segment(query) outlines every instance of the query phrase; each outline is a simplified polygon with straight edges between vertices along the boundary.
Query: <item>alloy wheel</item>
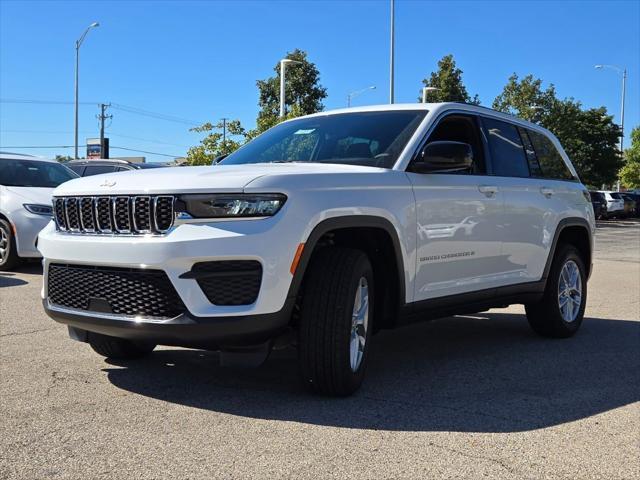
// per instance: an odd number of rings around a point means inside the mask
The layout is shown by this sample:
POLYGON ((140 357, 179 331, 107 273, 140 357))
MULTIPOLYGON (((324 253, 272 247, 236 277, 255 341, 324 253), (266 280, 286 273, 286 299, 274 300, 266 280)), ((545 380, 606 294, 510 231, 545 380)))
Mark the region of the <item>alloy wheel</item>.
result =
POLYGON ((365 277, 361 277, 358 283, 358 287, 355 295, 350 338, 350 364, 352 372, 356 372, 361 365, 364 354, 368 324, 369 312, 369 291, 367 281, 365 277))
POLYGON ((558 284, 558 303, 563 320, 569 323, 575 321, 578 316, 582 302, 582 281, 580 271, 578 265, 573 260, 569 260, 563 266, 560 273, 560 278, 558 284))

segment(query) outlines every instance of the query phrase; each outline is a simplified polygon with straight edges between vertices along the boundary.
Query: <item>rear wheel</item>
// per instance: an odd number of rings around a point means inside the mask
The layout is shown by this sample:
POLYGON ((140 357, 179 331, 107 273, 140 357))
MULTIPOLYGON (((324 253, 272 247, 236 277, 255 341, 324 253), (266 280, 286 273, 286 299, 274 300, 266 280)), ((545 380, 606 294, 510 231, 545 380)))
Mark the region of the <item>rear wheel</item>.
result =
POLYGON ((9 270, 15 267, 20 263, 20 259, 17 254, 16 242, 10 225, 6 220, 0 219, 0 269, 5 270, 9 270))
POLYGON ((582 259, 578 250, 573 245, 561 245, 552 265, 543 298, 539 303, 525 305, 528 320, 533 330, 542 336, 558 338, 567 338, 576 333, 582 322, 586 305, 587 291, 586 270, 582 259))
POLYGON ((93 350, 104 357, 116 359, 131 359, 140 358, 152 352, 156 345, 154 344, 133 341, 90 332, 88 335, 88 342, 93 350))
POLYGON ((317 393, 336 396, 350 395, 358 389, 363 381, 368 355, 372 327, 374 295, 373 271, 367 255, 358 250, 331 246, 315 253, 307 272, 301 308, 301 317, 299 335, 299 360, 302 379, 307 387, 317 393))

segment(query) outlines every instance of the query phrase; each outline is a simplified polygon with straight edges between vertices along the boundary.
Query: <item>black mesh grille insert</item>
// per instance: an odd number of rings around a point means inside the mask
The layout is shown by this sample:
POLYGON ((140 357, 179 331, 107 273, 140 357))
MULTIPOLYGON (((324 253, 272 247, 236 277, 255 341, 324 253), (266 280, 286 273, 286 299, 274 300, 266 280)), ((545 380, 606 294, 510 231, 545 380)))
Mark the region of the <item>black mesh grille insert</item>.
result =
POLYGON ((71 229, 78 230, 80 229, 78 199, 73 197, 66 198, 66 208, 68 228, 71 229))
POLYGON ((135 230, 140 231, 150 231, 152 227, 150 214, 151 212, 150 202, 151 198, 147 196, 143 197, 134 197, 134 226, 135 230))
POLYGON ((114 216, 115 226, 116 230, 126 232, 130 231, 131 229, 130 211, 129 204, 129 197, 117 197, 113 200, 114 206, 114 216))
POLYGON ((213 304, 222 306, 239 305, 248 305, 255 302, 259 293, 262 276, 262 267, 260 262, 251 260, 233 260, 227 261, 200 262, 195 264, 192 269, 198 284, 209 301, 213 304))
POLYGON ((60 198, 55 198, 53 204, 54 202, 54 212, 56 224, 59 229, 63 230, 67 229, 65 214, 64 199, 60 198))
POLYGON ((100 197, 95 200, 95 204, 97 219, 97 223, 98 229, 105 231, 109 231, 113 228, 112 224, 111 215, 111 208, 110 206, 111 202, 109 197, 100 197))
POLYGON ((49 302, 55 305, 90 311, 92 304, 110 305, 112 313, 124 315, 139 315, 146 318, 172 318, 185 312, 185 307, 165 272, 158 270, 149 270, 55 264, 50 264, 48 271, 47 284, 49 302))
POLYGON ((93 201, 91 197, 84 197, 80 199, 80 213, 82 228, 85 230, 94 230, 95 228, 94 216, 93 201))
POLYGON ((160 231, 166 230, 170 228, 173 222, 174 213, 173 212, 173 197, 167 196, 160 196, 156 198, 155 211, 156 228, 160 231))

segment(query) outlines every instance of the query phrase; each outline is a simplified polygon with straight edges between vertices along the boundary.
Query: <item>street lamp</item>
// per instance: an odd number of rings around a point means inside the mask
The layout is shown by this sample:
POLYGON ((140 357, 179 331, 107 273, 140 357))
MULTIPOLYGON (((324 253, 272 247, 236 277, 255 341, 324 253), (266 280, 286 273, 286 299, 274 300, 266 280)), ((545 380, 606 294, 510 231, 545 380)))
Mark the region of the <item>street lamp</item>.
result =
POLYGON ((395 100, 394 97, 394 80, 395 48, 394 50, 395 42, 395 5, 394 0, 390 0, 390 48, 389 71, 389 103, 393 104, 395 100))
POLYGON ((433 91, 439 91, 440 89, 441 88, 433 87, 423 87, 422 90, 422 103, 427 103, 427 93, 433 91))
POLYGON ((285 77, 286 65, 291 63, 292 64, 301 64, 302 62, 286 58, 285 59, 281 59, 280 64, 280 116, 282 119, 285 115, 285 77))
POLYGON ((626 68, 623 68, 616 65, 600 64, 593 67, 599 69, 611 69, 617 71, 618 73, 622 73, 622 90, 621 111, 620 126, 621 130, 620 145, 620 150, 622 157, 624 154, 623 146, 624 144, 624 120, 625 98, 626 84, 627 72, 626 68))
POLYGON ((94 22, 89 25, 79 39, 75 43, 76 56, 75 69, 75 113, 74 136, 75 141, 74 144, 75 148, 74 153, 74 158, 78 160, 78 99, 79 77, 79 50, 84 40, 90 29, 95 28, 99 26, 99 22, 94 22))
POLYGON ((347 107, 351 107, 351 100, 355 97, 365 92, 365 91, 372 90, 376 89, 376 86, 370 86, 356 91, 350 92, 347 96, 347 107))

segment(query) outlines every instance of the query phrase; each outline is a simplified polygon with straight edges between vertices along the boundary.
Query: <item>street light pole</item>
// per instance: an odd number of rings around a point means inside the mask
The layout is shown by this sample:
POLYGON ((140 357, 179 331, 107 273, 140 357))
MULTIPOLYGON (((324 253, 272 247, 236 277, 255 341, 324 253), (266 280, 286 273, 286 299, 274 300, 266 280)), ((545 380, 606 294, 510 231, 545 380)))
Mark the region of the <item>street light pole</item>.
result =
POLYGON ((394 29, 394 0, 390 0, 391 8, 391 13, 390 18, 391 22, 390 31, 390 82, 389 101, 390 105, 394 103, 394 29))
POLYGON ((285 115, 285 80, 286 64, 292 63, 295 64, 301 64, 302 62, 289 59, 285 58, 286 59, 281 59, 280 64, 280 110, 279 115, 282 119, 285 115))
POLYGON ((376 86, 370 86, 356 91, 350 92, 347 96, 347 107, 351 107, 351 100, 355 97, 366 91, 376 89, 376 86))
POLYGON ((98 22, 94 22, 88 26, 80 38, 75 43, 75 106, 74 138, 74 158, 78 160, 78 108, 79 86, 79 49, 90 29, 100 26, 98 22))
POLYGON ((618 73, 622 73, 622 88, 621 111, 620 125, 621 129, 620 148, 621 155, 624 155, 624 124, 625 102, 627 69, 614 65, 604 64, 594 65, 594 68, 599 69, 603 69, 608 68, 617 71, 618 73))

